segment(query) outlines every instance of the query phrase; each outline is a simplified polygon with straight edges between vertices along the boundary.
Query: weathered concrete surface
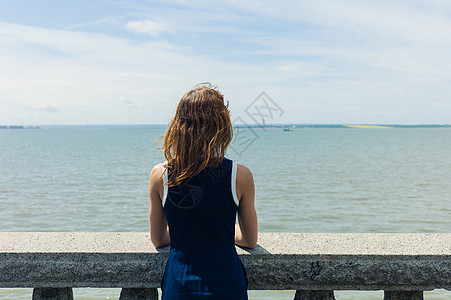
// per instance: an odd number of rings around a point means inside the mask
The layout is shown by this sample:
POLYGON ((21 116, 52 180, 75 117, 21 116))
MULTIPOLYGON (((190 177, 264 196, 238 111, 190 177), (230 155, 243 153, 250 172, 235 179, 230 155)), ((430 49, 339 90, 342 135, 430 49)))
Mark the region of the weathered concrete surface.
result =
MULTIPOLYGON (((253 250, 237 249, 241 259, 247 270, 249 282, 249 289, 282 290, 401 290, 414 291, 431 290, 437 288, 451 289, 451 234, 318 234, 260 233, 257 247, 253 250)), ((0 234, 0 287, 103 287, 154 288, 159 287, 169 247, 157 250, 151 245, 148 233, 25 233, 5 232, 0 234)))

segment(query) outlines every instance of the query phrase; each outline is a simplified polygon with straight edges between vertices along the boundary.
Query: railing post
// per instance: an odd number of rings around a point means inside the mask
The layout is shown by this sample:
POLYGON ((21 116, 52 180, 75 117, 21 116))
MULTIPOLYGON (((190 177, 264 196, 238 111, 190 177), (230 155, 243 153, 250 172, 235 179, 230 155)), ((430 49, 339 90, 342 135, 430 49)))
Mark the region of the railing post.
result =
POLYGON ((158 300, 158 292, 156 288, 122 288, 120 295, 119 300, 158 300))
POLYGON ((423 291, 384 291, 384 300, 423 300, 423 291))
POLYGON ((73 300, 73 292, 71 287, 68 287, 64 288, 34 288, 33 291, 32 299, 35 300, 73 300))
POLYGON ((334 293, 333 291, 329 290, 323 291, 325 290, 296 290, 294 300, 335 300, 334 293))

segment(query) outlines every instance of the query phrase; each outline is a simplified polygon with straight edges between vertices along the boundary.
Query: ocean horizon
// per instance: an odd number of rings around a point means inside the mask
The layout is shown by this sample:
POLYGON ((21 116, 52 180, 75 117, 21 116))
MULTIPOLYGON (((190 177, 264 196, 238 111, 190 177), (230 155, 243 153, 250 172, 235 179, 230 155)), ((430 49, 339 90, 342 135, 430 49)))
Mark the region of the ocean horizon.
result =
MULTIPOLYGON (((451 127, 451 124, 396 124, 374 123, 333 123, 329 124, 325 123, 324 124, 294 123, 275 123, 271 124, 232 124, 233 127, 242 128, 242 127, 263 128, 280 127, 303 128, 356 128, 360 127, 365 128, 421 128, 444 128, 451 127)), ((152 128, 158 129, 167 127, 167 124, 53 124, 31 125, 30 124, 24 125, 16 125, 0 125, 0 129, 60 129, 83 128, 87 129, 89 128, 110 129, 141 128, 145 129, 152 128)))

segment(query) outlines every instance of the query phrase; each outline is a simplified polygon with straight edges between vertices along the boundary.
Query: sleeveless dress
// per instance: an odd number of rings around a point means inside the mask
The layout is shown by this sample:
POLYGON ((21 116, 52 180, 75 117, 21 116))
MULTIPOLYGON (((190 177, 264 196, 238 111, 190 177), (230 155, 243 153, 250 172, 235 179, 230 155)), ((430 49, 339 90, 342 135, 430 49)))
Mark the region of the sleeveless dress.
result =
MULTIPOLYGON (((164 186, 164 194, 162 202, 168 223, 171 242, 171 248, 162 281, 162 300, 219 299, 236 300, 247 299, 247 278, 245 270, 237 254, 234 242, 236 213, 239 203, 236 194, 236 174, 237 166, 235 162, 224 157, 219 166, 205 169, 198 175, 189 179, 174 187, 164 186)), ((163 176, 165 182, 170 178, 171 172, 166 169, 163 176)))

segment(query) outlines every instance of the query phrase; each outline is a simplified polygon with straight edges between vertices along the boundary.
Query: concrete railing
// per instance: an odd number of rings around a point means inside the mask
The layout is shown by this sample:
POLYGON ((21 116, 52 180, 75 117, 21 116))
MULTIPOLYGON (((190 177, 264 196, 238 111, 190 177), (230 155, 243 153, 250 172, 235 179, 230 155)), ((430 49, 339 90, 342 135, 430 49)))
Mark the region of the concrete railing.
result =
MULTIPOLYGON (((451 289, 451 234, 370 234, 260 233, 257 247, 252 250, 236 248, 247 271, 250 290, 296 290, 295 299, 334 299, 334 290, 385 290, 385 299, 423 299, 423 291, 437 289, 451 289)), ((33 288, 33 299, 72 299, 72 287, 122 288, 121 299, 156 299, 169 248, 156 249, 151 245, 148 233, 136 233, 2 232, 0 236, 0 288, 33 288)))

